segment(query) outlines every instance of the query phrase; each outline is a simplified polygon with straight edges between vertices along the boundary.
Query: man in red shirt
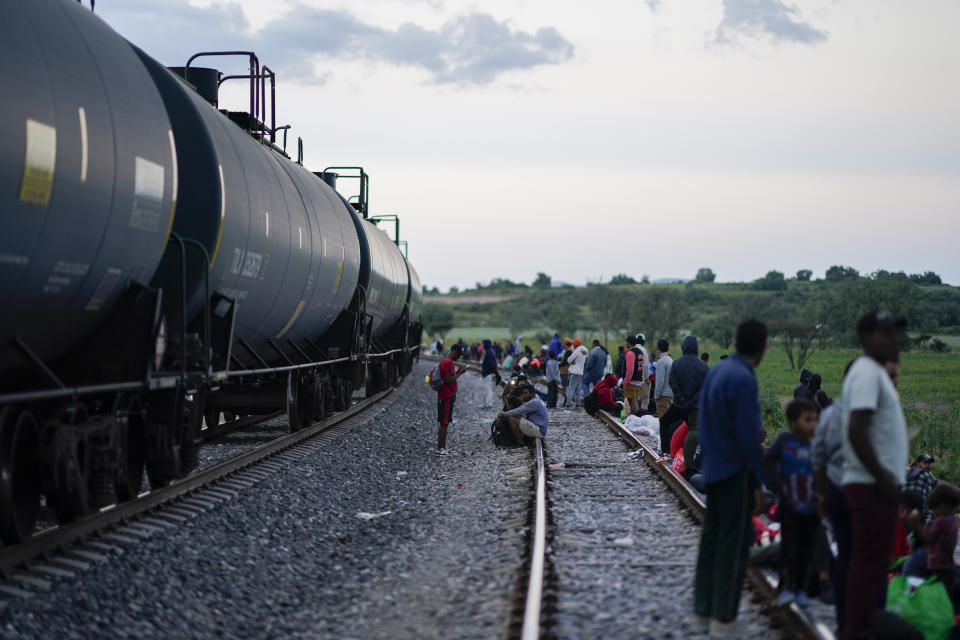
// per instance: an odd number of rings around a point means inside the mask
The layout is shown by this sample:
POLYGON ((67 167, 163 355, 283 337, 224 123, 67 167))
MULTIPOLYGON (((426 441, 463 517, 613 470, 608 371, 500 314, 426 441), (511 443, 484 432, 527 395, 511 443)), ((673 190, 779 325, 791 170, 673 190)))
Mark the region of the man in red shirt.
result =
POLYGON ((447 455, 446 442, 447 428, 452 419, 452 414, 458 388, 457 379, 468 369, 464 365, 456 369, 454 362, 459 359, 462 354, 462 348, 459 343, 455 343, 451 347, 446 358, 442 360, 439 366, 439 371, 444 383, 437 393, 438 399, 438 455, 447 455))

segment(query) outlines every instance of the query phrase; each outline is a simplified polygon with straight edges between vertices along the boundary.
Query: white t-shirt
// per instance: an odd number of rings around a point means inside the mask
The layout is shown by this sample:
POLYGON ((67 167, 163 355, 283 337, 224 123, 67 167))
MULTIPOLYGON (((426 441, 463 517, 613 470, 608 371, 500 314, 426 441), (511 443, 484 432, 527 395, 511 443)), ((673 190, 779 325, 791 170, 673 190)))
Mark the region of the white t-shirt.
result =
POLYGON ((845 378, 841 400, 843 412, 843 447, 844 459, 843 484, 861 483, 874 484, 876 480, 857 458, 849 439, 849 420, 851 412, 857 410, 873 410, 869 428, 869 436, 880 465, 891 473, 895 481, 902 485, 905 481, 906 468, 909 454, 905 419, 897 392, 886 370, 875 360, 867 356, 861 356, 852 365, 845 378))

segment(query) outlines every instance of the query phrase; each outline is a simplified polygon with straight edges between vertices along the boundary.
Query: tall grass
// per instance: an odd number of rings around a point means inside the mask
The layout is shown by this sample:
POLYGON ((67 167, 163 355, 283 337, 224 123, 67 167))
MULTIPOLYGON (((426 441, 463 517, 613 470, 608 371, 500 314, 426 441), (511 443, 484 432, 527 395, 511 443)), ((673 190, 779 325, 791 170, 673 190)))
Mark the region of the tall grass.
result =
POLYGON ((936 459, 933 472, 939 478, 955 484, 960 484, 960 404, 933 403, 925 407, 905 407, 904 411, 908 426, 912 430, 916 430, 911 441, 911 461, 923 453, 928 453, 936 459))

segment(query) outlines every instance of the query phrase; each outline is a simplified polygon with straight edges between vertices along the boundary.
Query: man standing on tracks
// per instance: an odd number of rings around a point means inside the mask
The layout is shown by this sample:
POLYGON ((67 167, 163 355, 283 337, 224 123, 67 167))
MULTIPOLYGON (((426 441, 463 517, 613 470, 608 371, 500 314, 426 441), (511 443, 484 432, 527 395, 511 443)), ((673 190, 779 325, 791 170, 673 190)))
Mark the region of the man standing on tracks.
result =
POLYGON ((585 396, 589 394, 595 384, 599 382, 603 376, 603 372, 606 361, 606 355, 601 346, 599 340, 595 339, 592 342, 592 348, 588 354, 584 364, 584 372, 582 382, 582 395, 585 396))
MULTIPOLYGON (((621 373, 623 378, 623 392, 628 404, 630 414, 637 414, 641 406, 641 392, 645 379, 646 364, 643 355, 643 349, 637 343, 637 337, 629 334, 626 338, 627 348, 625 354, 624 369, 621 373)), ((650 386, 647 382, 647 392, 650 386)), ((646 402, 646 398, 642 398, 643 402, 646 402)))
POLYGON ((669 341, 664 338, 659 338, 657 345, 660 355, 656 365, 657 373, 655 381, 654 397, 655 401, 657 418, 662 419, 673 402, 673 392, 669 382, 670 375, 673 362, 672 356, 669 352, 669 341))
POLYGON ((581 341, 575 338, 573 341, 573 349, 567 361, 569 365, 570 381, 569 388, 572 388, 572 401, 575 407, 579 407, 583 397, 583 393, 582 382, 585 364, 588 353, 586 347, 582 346, 581 341))
POLYGON ((842 479, 844 495, 852 529, 852 552, 847 577, 844 630, 846 639, 874 638, 872 616, 881 604, 892 549, 894 545, 900 487, 905 482, 908 448, 906 423, 897 392, 884 366, 899 361, 900 341, 898 333, 906 327, 906 320, 894 318, 888 311, 873 311, 860 318, 856 328, 865 352, 850 367, 844 380, 842 395, 843 445, 844 467, 842 479))
POLYGON ((762 421, 755 369, 761 360, 767 345, 768 328, 761 322, 750 318, 739 325, 736 336, 736 355, 720 363, 707 374, 700 393, 699 420, 703 478, 706 486, 707 504, 697 562, 694 590, 694 624, 700 632, 709 629, 711 637, 743 637, 744 628, 737 618, 739 602, 747 566, 749 548, 753 541, 752 515, 761 507, 764 472, 761 439, 762 421))
POLYGON ((483 339, 483 356, 481 372, 484 388, 484 399, 480 409, 485 410, 491 409, 493 405, 494 393, 494 385, 497 372, 497 359, 492 347, 492 342, 488 339, 483 339))
POLYGON ((438 455, 447 455, 446 440, 448 426, 452 420, 453 409, 458 388, 457 380, 468 368, 464 366, 456 368, 454 362, 459 359, 462 354, 463 348, 458 342, 451 346, 447 357, 442 360, 439 365, 439 373, 444 382, 437 394, 438 400, 438 455))

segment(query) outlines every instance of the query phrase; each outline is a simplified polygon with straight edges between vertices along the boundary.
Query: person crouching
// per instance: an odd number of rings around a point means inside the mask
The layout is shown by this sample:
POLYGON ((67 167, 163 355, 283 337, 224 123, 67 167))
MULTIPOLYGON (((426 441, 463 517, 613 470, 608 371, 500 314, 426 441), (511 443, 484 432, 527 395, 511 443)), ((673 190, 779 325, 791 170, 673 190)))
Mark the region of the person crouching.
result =
POLYGON ((523 442, 523 435, 532 438, 542 438, 547 434, 548 426, 548 414, 546 406, 536 393, 533 385, 528 382, 523 382, 518 385, 517 393, 522 401, 521 405, 513 409, 501 412, 500 417, 508 419, 508 424, 514 436, 516 442, 523 442))

